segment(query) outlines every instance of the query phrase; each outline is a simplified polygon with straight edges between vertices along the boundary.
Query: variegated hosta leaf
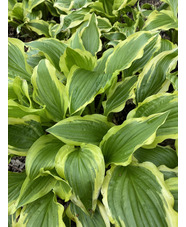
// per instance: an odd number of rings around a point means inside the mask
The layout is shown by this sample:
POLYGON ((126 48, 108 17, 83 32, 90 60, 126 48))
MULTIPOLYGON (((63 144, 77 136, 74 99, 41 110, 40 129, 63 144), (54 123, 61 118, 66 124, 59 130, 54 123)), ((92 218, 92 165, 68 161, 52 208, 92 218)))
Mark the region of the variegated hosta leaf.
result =
POLYGON ((8 0, 8 10, 11 11, 16 3, 18 1, 14 0, 8 0))
POLYGON ((70 117, 59 122, 52 127, 46 130, 50 133, 67 144, 72 145, 80 145, 83 143, 89 143, 97 145, 99 144, 103 137, 107 132, 113 125, 112 123, 108 122, 106 117, 98 114, 93 114, 95 115, 87 115, 83 117, 79 116, 70 117))
POLYGON ((94 70, 95 71, 103 73, 105 69, 106 62, 108 58, 113 52, 114 49, 112 48, 107 49, 106 51, 104 51, 102 56, 97 62, 97 64, 94 70))
POLYGON ((70 102, 70 114, 72 114, 80 110, 85 107, 94 100, 95 96, 104 92, 109 85, 111 84, 111 80, 115 77, 115 75, 102 73, 101 72, 84 70, 85 69, 77 68, 76 66, 72 68, 67 80, 67 86, 68 94, 70 102))
POLYGON ((21 40, 13 38, 8 38, 8 71, 9 77, 15 78, 13 77, 19 76, 26 80, 30 81, 31 77, 32 71, 31 67, 29 66, 26 60, 26 55, 24 51, 24 44, 21 40))
POLYGON ((107 32, 111 30, 112 29, 112 25, 108 19, 104 17, 97 16, 98 25, 98 29, 99 27, 100 31, 105 32, 107 32))
POLYGON ((59 149, 65 144, 51 135, 43 135, 32 145, 27 154, 26 161, 26 172, 30 179, 33 179, 39 175, 41 169, 46 170, 50 170, 54 168, 55 166, 55 159, 56 155, 59 150, 59 149))
POLYGON ((178 167, 177 167, 173 169, 166 167, 168 166, 162 165, 158 167, 159 171, 164 175, 164 180, 166 180, 173 177, 178 177, 178 167))
POLYGON ((23 0, 23 5, 24 9, 30 12, 31 12, 33 8, 34 8, 38 5, 45 1, 46 0, 23 0))
MULTIPOLYGON (((45 37, 50 37, 49 30, 49 23, 45 21, 40 19, 41 20, 36 19, 34 20, 32 20, 27 23, 28 28, 29 28, 35 32, 39 35, 45 35, 45 37)), ((36 42, 38 41, 33 41, 36 42)))
POLYGON ((45 107, 41 109, 36 109, 28 107, 22 106, 24 105, 19 104, 11 99, 9 100, 8 101, 8 117, 15 118, 21 118, 28 115, 35 115, 40 116, 41 120, 41 122, 46 122, 50 120, 47 117, 45 107))
POLYGON ((161 36, 159 35, 157 35, 152 38, 151 39, 151 40, 146 46, 144 49, 144 53, 142 57, 139 59, 135 60, 129 68, 124 71, 125 76, 130 76, 138 71, 143 68, 146 64, 152 57, 156 51, 160 48, 161 42, 161 36))
POLYGON ((168 4, 169 4, 170 8, 174 14, 175 18, 177 17, 178 9, 178 0, 161 0, 164 2, 168 4))
POLYGON ((82 40, 80 36, 80 31, 76 31, 69 40, 69 44, 72 49, 76 49, 85 50, 85 46, 84 48, 82 40))
POLYGON ((145 66, 142 72, 139 76, 136 93, 136 100, 138 103, 143 101, 146 98, 151 95, 158 93, 162 88, 166 81, 166 77, 167 73, 168 73, 176 67, 177 60, 178 50, 177 48, 174 49, 169 51, 165 51, 161 53, 148 62, 145 66))
POLYGON ((40 136, 44 134, 40 121, 38 116, 30 115, 31 116, 26 116, 22 118, 9 118, 8 133, 8 141, 9 153, 15 154, 21 156, 26 155, 28 150, 31 146, 40 136))
POLYGON ((86 144, 76 148, 67 145, 62 147, 58 153, 56 157, 56 169, 59 175, 63 178, 67 180, 73 191, 73 195, 71 199, 74 203, 82 209, 88 214, 95 210, 100 189, 103 182, 104 177, 105 167, 103 156, 100 148, 94 145, 90 144, 86 144))
POLYGON ((132 6, 136 4, 135 3, 138 1, 136 0, 114 0, 113 3, 113 14, 116 15, 118 14, 118 11, 128 6, 132 6))
POLYGON ((155 141, 151 144, 149 148, 151 147, 155 147, 157 143, 159 143, 166 139, 170 138, 175 139, 178 137, 178 96, 177 92, 172 93, 174 94, 169 93, 165 93, 153 95, 147 98, 128 114, 127 119, 145 116, 148 116, 152 114, 159 113, 167 111, 169 111, 169 114, 165 122, 157 131, 155 141))
POLYGON ((33 180, 29 179, 29 177, 27 176, 21 187, 20 194, 17 201, 17 208, 21 207, 32 202, 45 195, 53 189, 57 181, 53 176, 49 175, 47 176, 40 176, 37 178, 33 180))
POLYGON ((164 10, 158 11, 154 10, 148 17, 145 23, 143 30, 149 31, 149 30, 153 31, 154 30, 161 30, 178 29, 178 21, 175 17, 173 12, 168 10, 164 10))
POLYGON ((93 56, 92 55, 91 53, 85 50, 84 51, 79 49, 73 49, 69 47, 67 47, 64 53, 60 59, 60 65, 61 71, 63 71, 68 78, 68 76, 69 72, 72 67, 73 66, 75 65, 83 69, 90 70, 91 72, 94 68, 97 62, 97 58, 93 56))
POLYGON ((98 24, 97 19, 95 14, 93 13, 90 18, 89 23, 81 32, 81 38, 84 46, 86 50, 90 52, 94 57, 96 53, 101 50, 102 43, 101 42, 100 38, 101 34, 99 28, 98 29, 98 24))
POLYGON ((25 172, 19 173, 12 172, 8 172, 8 211, 9 215, 12 214, 16 211, 16 203, 20 193, 20 190, 24 181, 26 177, 26 176, 25 172))
POLYGON ((130 165, 126 167, 119 166, 113 167, 108 171, 103 184, 102 191, 103 199, 103 203, 105 207, 110 220, 114 225, 118 227, 141 226, 163 226, 176 227, 178 222, 177 217, 177 213, 173 209, 174 199, 170 192, 169 192, 163 179, 163 176, 153 164, 149 162, 141 164, 136 164, 130 165))
POLYGON ((55 121, 57 121, 62 120, 65 116, 68 105, 68 103, 65 86, 58 80, 57 76, 57 72, 53 65, 48 61, 48 60, 44 59, 39 62, 38 66, 34 68, 34 72, 33 73, 31 82, 32 82, 34 88, 33 95, 34 100, 41 105, 46 107, 47 112, 49 117, 55 121))
POLYGON ((77 226, 98 227, 98 226, 103 227, 110 227, 110 223, 104 207, 101 202, 98 201, 97 207, 95 211, 92 216, 90 216, 83 212, 79 207, 72 203, 70 203, 69 207, 68 207, 66 212, 68 217, 75 222, 77 226))
POLYGON ((177 46, 177 45, 166 39, 161 38, 161 44, 160 49, 156 52, 155 52, 154 56, 158 55, 159 54, 164 51, 168 51, 176 48, 177 46))
POLYGON ((125 121, 122 125, 112 127, 103 138, 100 144, 101 149, 104 156, 106 166, 112 163, 113 164, 127 166, 132 160, 132 156, 135 150, 142 146, 146 144, 151 144, 154 140, 156 133, 157 129, 164 123, 169 113, 163 113, 161 114, 155 114, 148 117, 137 118, 133 118, 125 121))
POLYGON ((66 202, 70 200, 72 193, 71 187, 69 185, 66 181, 61 178, 62 179, 58 180, 53 189, 53 190, 57 196, 66 202))
POLYGON ((19 220, 15 227, 26 227, 30 226, 47 227, 65 227, 65 225, 62 219, 63 211, 64 213, 64 208, 61 204, 57 203, 56 195, 51 192, 50 193, 23 207, 21 211, 19 220))
POLYGON ((128 99, 134 98, 134 90, 137 79, 138 79, 137 76, 133 76, 133 77, 126 78, 121 82, 117 83, 113 90, 109 90, 108 96, 106 101, 103 102, 104 112, 105 115, 107 115, 111 112, 119 112, 124 108, 125 104, 128 99))
POLYGON ((26 80, 19 77, 15 77, 13 83, 13 87, 14 93, 15 93, 20 104, 24 105, 25 106, 30 107, 28 106, 32 107, 32 102, 30 98, 29 91, 29 89, 28 84, 26 80))
POLYGON ((166 78, 171 82, 174 89, 177 90, 178 90, 178 71, 175 72, 167 74, 167 77, 166 78))
POLYGON ((37 40, 26 44, 26 45, 31 47, 37 49, 42 52, 45 56, 55 67, 57 69, 60 71, 59 63, 60 59, 60 58, 63 54, 67 46, 61 41, 57 39, 51 38, 42 38, 37 40))
POLYGON ((165 181, 166 184, 171 193, 174 197, 174 208, 178 213, 178 177, 172 177, 174 178, 170 178, 165 181))
POLYGON ((133 61, 142 57, 144 53, 144 49, 148 44, 151 40, 152 36, 153 37, 158 35, 156 33, 142 31, 138 32, 134 33, 136 34, 131 35, 125 40, 116 45, 113 52, 109 57, 106 63, 105 73, 111 73, 118 72, 125 69, 130 67, 133 61))
POLYGON ((12 99, 13 100, 17 99, 17 96, 13 88, 14 78, 10 78, 9 76, 8 81, 8 100, 12 99))
POLYGON ((174 168, 178 166, 178 158, 176 152, 171 147, 167 146, 166 147, 160 146, 159 145, 154 148, 150 149, 140 148, 139 149, 135 151, 134 156, 140 163, 147 161, 151 162, 157 166, 164 165, 165 165, 170 168, 174 168))
POLYGON ((33 68, 39 64, 39 61, 45 58, 44 54, 42 54, 39 50, 35 49, 29 48, 26 53, 27 55, 27 63, 33 68))

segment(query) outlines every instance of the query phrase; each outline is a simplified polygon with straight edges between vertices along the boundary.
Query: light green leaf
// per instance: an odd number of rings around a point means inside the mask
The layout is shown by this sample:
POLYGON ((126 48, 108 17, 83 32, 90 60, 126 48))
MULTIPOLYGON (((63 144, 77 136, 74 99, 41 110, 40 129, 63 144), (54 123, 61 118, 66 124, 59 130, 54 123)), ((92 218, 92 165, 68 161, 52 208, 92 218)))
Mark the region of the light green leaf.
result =
POLYGON ((64 207, 60 204, 58 203, 55 195, 51 192, 44 196, 45 197, 40 198, 33 202, 23 207, 21 211, 19 220, 15 227, 26 227, 30 226, 47 227, 65 227, 65 225, 62 219, 62 216, 64 211, 64 207))
POLYGON ((177 18, 178 8, 178 0, 161 0, 164 2, 168 4, 169 4, 170 8, 174 14, 175 18, 177 18))
POLYGON ((166 82, 166 75, 172 70, 176 67, 177 60, 178 50, 177 48, 174 49, 169 51, 165 51, 161 53, 148 62, 145 66, 142 72, 139 76, 136 93, 136 100, 138 103, 143 101, 143 100, 149 96, 150 96, 159 92, 165 84, 166 82))
POLYGON ((27 176, 21 188, 19 197, 17 203, 17 208, 18 208, 25 205, 30 203, 42 197, 52 190, 55 185, 57 181, 55 178, 49 175, 47 176, 40 176, 34 180, 29 179, 29 177, 27 176))
POLYGON ((33 179, 37 177, 40 173, 40 171, 41 169, 46 170, 52 170, 55 166, 55 159, 56 155, 59 150, 59 149, 65 144, 51 135, 43 135, 32 145, 27 154, 26 163, 26 172, 30 179, 33 179))
POLYGON ((40 121, 38 116, 30 115, 31 116, 26 116, 22 118, 9 118, 8 133, 8 143, 9 151, 10 153, 22 156, 22 155, 25 156, 26 155, 28 150, 31 146, 40 136, 44 134, 40 121))
POLYGON ((84 48, 82 40, 80 36, 80 32, 78 31, 76 31, 69 40, 69 44, 72 49, 76 49, 85 50, 85 46, 84 48))
POLYGON ((178 71, 175 71, 177 72, 167 74, 166 78, 172 83, 174 89, 177 90, 178 90, 178 71))
POLYGON ((33 68, 39 64, 39 61, 45 58, 44 54, 42 54, 39 50, 35 49, 29 48, 26 53, 27 55, 27 63, 33 68))
POLYGON ((24 18, 24 15, 23 6, 22 2, 17 2, 14 6, 11 12, 11 15, 10 13, 11 18, 15 19, 19 21, 20 22, 18 23, 23 22, 24 18))
POLYGON ((174 150, 168 146, 164 147, 159 145, 154 148, 150 149, 140 148, 139 149, 135 151, 134 156, 138 161, 140 163, 147 161, 151 162, 157 166, 157 167, 161 165, 165 165, 170 168, 174 168, 178 166, 178 158, 176 153, 175 150, 174 150))
POLYGON ((113 89, 108 92, 107 100, 103 102, 104 112, 105 115, 107 115, 111 112, 119 112, 124 108, 125 104, 128 99, 134 98, 134 89, 138 78, 135 76, 127 78, 126 78, 121 82, 117 83, 113 89))
POLYGON ((97 145, 99 144, 103 137, 107 132, 113 125, 112 123, 108 122, 106 117, 98 114, 93 114, 95 115, 87 115, 83 117, 77 116, 70 117, 59 122, 52 127, 46 130, 50 133, 67 144, 72 145, 80 145, 83 143, 89 143, 97 145))
POLYGON ((72 114, 80 110, 93 101, 96 95, 103 93, 106 89, 111 84, 112 80, 115 76, 116 75, 102 73, 100 72, 90 71, 75 67, 73 67, 68 77, 67 81, 67 85, 68 95, 70 102, 70 113, 72 114))
POLYGON ((94 13, 93 13, 90 18, 89 23, 81 32, 81 38, 83 42, 83 44, 86 50, 90 52, 94 57, 96 53, 101 50, 102 43, 101 42, 100 38, 101 34, 98 28, 98 24, 97 19, 94 13))
POLYGON ((158 167, 159 171, 164 175, 164 180, 166 180, 173 177, 178 177, 178 167, 177 167, 173 169, 166 167, 168 166, 162 165, 158 167))
POLYGON ((161 30, 178 29, 178 21, 175 17, 173 12, 168 10, 164 10, 158 11, 154 10, 148 17, 143 28, 143 30, 149 31, 149 30, 153 31, 154 30, 161 30))
POLYGON ((13 88, 14 79, 9 77, 8 80, 8 100, 12 99, 13 100, 17 99, 17 96, 13 88))
POLYGON ((136 164, 130 165, 126 167, 119 166, 113 167, 108 171, 103 184, 102 191, 103 199, 103 203, 105 207, 110 220, 116 227, 135 226, 159 226, 174 227, 178 226, 178 217, 177 213, 173 209, 174 198, 168 190, 166 185, 163 179, 163 176, 153 164, 149 162, 141 164, 136 164))
POLYGON ((22 105, 21 105, 14 101, 10 99, 9 101, 8 99, 8 117, 22 118, 23 117, 29 115, 35 115, 40 116, 41 120, 41 122, 48 122, 49 120, 46 115, 46 111, 45 108, 40 109, 36 109, 28 107, 26 107, 22 105))
POLYGON ((23 5, 24 9, 25 9, 30 12, 31 12, 33 8, 34 8, 38 5, 45 1, 46 0, 23 0, 23 5))
POLYGON ((100 144, 100 147, 104 156, 106 167, 110 164, 122 165, 125 166, 129 164, 132 160, 132 156, 135 151, 140 147, 146 144, 150 144, 154 141, 157 129, 164 123, 168 115, 168 112, 160 114, 155 114, 148 117, 136 118, 129 119, 125 121, 122 125, 112 127, 103 138, 100 144))
POLYGON ((25 106, 30 107, 28 106, 32 107, 32 102, 30 98, 29 91, 29 89, 28 84, 26 80, 21 78, 17 76, 14 79, 13 85, 13 89, 15 93, 20 104, 24 105, 25 106))
POLYGON ((58 153, 56 157, 56 169, 59 175, 67 180, 73 191, 73 195, 71 199, 74 203, 82 209, 85 213, 89 214, 95 210, 100 189, 103 182, 105 169, 104 161, 102 153, 99 147, 91 144, 85 144, 78 148, 76 148, 67 145, 62 147, 58 153))
POLYGON ((85 50, 75 49, 73 49, 69 47, 67 47, 64 53, 60 59, 60 65, 61 71, 62 71, 68 76, 69 73, 71 68, 75 65, 83 69, 84 69, 92 71, 94 68, 97 62, 97 58, 93 56, 92 55, 91 53, 85 50))
POLYGON ((170 41, 166 39, 162 39, 161 37, 161 46, 159 50, 154 54, 154 57, 164 51, 168 51, 173 49, 177 47, 178 46, 174 44, 170 41))
POLYGON ((98 25, 98 29, 99 27, 100 31, 104 32, 107 32, 111 30, 112 26, 112 25, 108 19, 103 17, 97 16, 98 25))
POLYGON ((164 111, 169 111, 169 114, 165 122, 157 131, 155 141, 151 144, 149 148, 152 148, 156 146, 156 144, 161 142, 166 139, 173 138, 171 139, 176 139, 178 136, 178 96, 177 92, 172 93, 174 94, 168 93, 166 93, 153 95, 147 98, 128 114, 127 119, 145 116, 148 116, 152 114, 166 112, 164 111))
POLYGON ((57 39, 51 38, 42 38, 37 40, 26 44, 27 46, 40 50, 51 63, 60 71, 59 63, 60 59, 60 58, 63 54, 67 46, 61 41, 57 39))
POLYGON ((108 58, 113 52, 113 48, 110 48, 103 52, 103 55, 102 56, 99 60, 98 58, 97 64, 94 70, 95 71, 102 73, 104 72, 105 68, 106 62, 108 58))
POLYGON ((71 188, 67 182, 61 178, 59 182, 59 179, 53 189, 53 190, 57 196, 66 202, 70 200, 72 194, 71 189, 71 188))
POLYGON ((16 3, 18 1, 14 0, 8 0, 8 10, 11 11, 16 3))
POLYGON ((157 35, 152 38, 151 39, 151 40, 146 46, 144 49, 144 53, 142 57, 139 59, 135 60, 129 68, 124 71, 125 78, 127 76, 130 76, 143 68, 146 64, 152 57, 156 51, 160 48, 161 42, 161 36, 159 35, 157 35))
POLYGON ((118 72, 125 69, 130 67, 133 61, 142 57, 144 53, 144 49, 148 44, 151 40, 152 36, 153 37, 158 35, 156 33, 140 31, 141 32, 137 32, 134 34, 129 36, 128 38, 116 45, 113 52, 109 57, 106 63, 106 67, 105 72, 107 73, 111 73, 118 72))
POLYGON ((40 61, 37 67, 34 68, 34 70, 31 81, 33 85, 34 89, 33 93, 33 97, 36 102, 43 106, 46 106, 46 110, 50 119, 52 119, 56 121, 62 120, 65 116, 67 110, 68 104, 68 103, 65 86, 58 80, 57 76, 57 72, 53 65, 47 60, 46 59, 40 61))
POLYGON ((32 72, 31 68, 27 63, 26 59, 26 55, 24 51, 24 43, 20 40, 13 38, 8 38, 8 71, 9 77, 15 78, 13 77, 19 76, 26 80, 30 81, 31 76, 32 72))
POLYGON ((86 226, 91 227, 95 227, 99 226, 104 227, 110 227, 110 223, 104 207, 101 203, 101 202, 98 201, 97 207, 95 211, 92 216, 90 216, 83 212, 79 207, 72 203, 70 203, 69 207, 68 207, 66 212, 68 217, 72 220, 75 221, 77 226, 82 226, 80 227, 86 226))
MULTIPOLYGON (((50 37, 49 30, 49 23, 45 21, 40 19, 41 20, 36 19, 34 20, 32 20, 29 22, 27 24, 28 27, 39 35, 44 35, 46 37, 50 37)), ((36 42, 38 41, 33 41, 36 42)))
POLYGON ((174 208, 178 213, 178 177, 172 177, 174 178, 170 178, 165 181, 166 184, 171 193, 174 197, 174 208))
POLYGON ((24 181, 26 177, 26 176, 25 172, 19 173, 12 172, 8 172, 8 211, 9 215, 14 214, 14 213, 16 210, 16 203, 20 193, 20 190, 24 181))

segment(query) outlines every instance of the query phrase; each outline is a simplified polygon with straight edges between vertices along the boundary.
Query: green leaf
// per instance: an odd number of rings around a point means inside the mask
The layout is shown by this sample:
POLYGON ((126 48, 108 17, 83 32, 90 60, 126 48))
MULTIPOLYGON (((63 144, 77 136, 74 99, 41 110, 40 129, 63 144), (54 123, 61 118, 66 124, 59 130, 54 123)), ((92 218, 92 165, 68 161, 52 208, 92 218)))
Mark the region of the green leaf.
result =
POLYGON ((34 70, 31 81, 33 85, 34 89, 33 93, 33 97, 36 102, 43 106, 46 106, 46 110, 50 119, 52 119, 56 121, 62 120, 65 116, 67 110, 68 104, 68 103, 65 86, 58 80, 57 76, 57 72, 53 65, 47 60, 45 59, 46 60, 41 60, 38 65, 34 69, 34 70))
POLYGON ((128 99, 134 98, 134 89, 138 78, 135 76, 127 78, 125 78, 122 82, 116 83, 116 84, 112 90, 109 90, 107 98, 107 100, 103 102, 104 112, 105 115, 107 115, 111 112, 119 112, 124 108, 125 104, 128 99))
POLYGON ((97 58, 92 56, 93 55, 89 52, 85 50, 75 49, 73 49, 69 47, 67 47, 64 53, 60 59, 60 65, 61 71, 63 71, 67 76, 67 78, 71 68, 75 65, 83 69, 90 70, 91 72, 94 68, 97 62, 97 58))
POLYGON ((144 52, 143 56, 139 59, 135 60, 129 68, 124 71, 124 75, 126 76, 130 76, 143 68, 146 64, 152 57, 156 51, 160 48, 161 42, 160 44, 161 38, 161 36, 159 35, 157 35, 150 39, 152 40, 146 45, 146 47, 144 48, 144 52))
POLYGON ((26 172, 30 179, 34 179, 35 178, 40 174, 40 170, 52 170, 55 166, 55 159, 56 155, 61 147, 65 144, 51 135, 43 135, 32 145, 27 154, 26 161, 26 172))
POLYGON ((64 207, 60 204, 58 203, 55 195, 51 192, 44 196, 45 197, 40 198, 33 202, 23 207, 21 211, 19 220, 17 224, 16 223, 16 227, 26 227, 30 226, 47 227, 65 227, 65 225, 62 219, 62 216, 64 211, 64 207))
POLYGON ((173 177, 178 177, 178 167, 177 167, 173 169, 166 167, 168 166, 162 165, 158 167, 159 171, 164 175, 164 180, 166 180, 173 177))
POLYGON ((21 188, 19 197, 17 203, 17 208, 18 208, 25 205, 30 203, 42 197, 52 190, 55 185, 57 181, 55 178, 49 175, 47 176, 40 176, 34 180, 29 179, 29 177, 27 176, 21 188))
POLYGON ((11 11, 16 3, 18 1, 14 0, 8 0, 8 10, 11 11))
POLYGON ((154 10, 148 17, 143 28, 143 30, 149 31, 149 30, 153 31, 160 30, 166 30, 164 31, 171 29, 178 29, 178 21, 175 17, 173 12, 168 10, 164 10, 158 11, 154 10))
POLYGON ((12 172, 8 172, 8 211, 9 215, 12 214, 16 211, 16 203, 20 193, 20 190, 24 181, 26 177, 26 176, 25 172, 19 173, 12 172))
POLYGON ((57 196, 66 202, 70 200, 72 194, 71 189, 71 188, 67 182, 61 178, 59 182, 59 179, 53 189, 53 190, 57 196))
POLYGON ((166 39, 162 39, 161 37, 161 46, 159 50, 154 54, 154 57, 164 51, 168 51, 173 49, 177 47, 178 46, 174 44, 170 41, 166 39))
POLYGON ((13 88, 14 79, 12 78, 8 78, 8 100, 12 99, 13 100, 17 99, 17 96, 13 88))
MULTIPOLYGON (((40 19, 41 20, 35 19, 37 20, 32 20, 29 22, 27 24, 28 27, 39 35, 44 35, 46 37, 50 37, 49 30, 49 23, 45 21, 40 19)), ((36 42, 38 41, 33 41, 36 42)))
POLYGON ((22 105, 21 105, 14 101, 10 99, 9 101, 8 99, 8 117, 22 118, 23 117, 29 115, 33 115, 40 116, 41 118, 41 122, 48 122, 49 120, 46 115, 46 111, 45 108, 40 109, 36 109, 28 107, 26 107, 22 105))
POLYGON ((97 19, 94 13, 93 13, 90 18, 88 26, 85 27, 81 32, 81 36, 83 43, 84 46, 86 50, 90 52, 94 57, 96 53, 101 50, 102 43, 101 42, 100 38, 101 34, 98 28, 98 24, 97 19))
POLYGON ((28 150, 32 145, 40 136, 44 134, 40 121, 38 116, 37 116, 29 115, 31 116, 26 116, 22 118, 9 118, 8 133, 8 139, 9 151, 10 153, 22 156, 22 155, 26 155, 28 150))
POLYGON ((84 212, 88 214, 95 210, 100 189, 103 182, 105 169, 104 161, 102 153, 99 147, 91 144, 85 144, 78 148, 76 148, 67 145, 62 147, 58 153, 56 157, 56 169, 59 175, 63 178, 67 180, 73 191, 73 195, 71 199, 75 204, 81 208, 84 212))
POLYGON ((113 52, 109 57, 106 63, 106 67, 105 72, 113 74, 111 73, 117 72, 117 73, 122 70, 126 69, 130 67, 133 61, 142 57, 144 53, 144 49, 148 44, 151 40, 152 36, 153 37, 158 35, 156 33, 140 31, 141 32, 137 32, 134 34, 129 36, 128 38, 116 45, 113 52))
POLYGON ((107 132, 113 125, 112 123, 108 122, 106 117, 103 116, 98 114, 93 114, 95 115, 87 115, 83 117, 77 116, 70 117, 59 122, 52 127, 46 130, 50 133, 67 144, 72 145, 80 145, 83 143, 89 143, 97 145, 99 144, 103 137, 107 132))
POLYGON ((68 94, 70 102, 70 113, 72 114, 80 110, 86 106, 93 101, 96 95, 103 93, 110 84, 115 75, 98 72, 94 71, 90 71, 75 67, 74 66, 71 70, 70 74, 68 76, 67 82, 67 86, 68 94))
POLYGON ((104 227, 110 227, 110 223, 104 207, 101 203, 101 202, 98 201, 97 207, 95 211, 92 216, 90 216, 83 212, 79 207, 72 203, 70 203, 69 207, 68 207, 66 212, 68 217, 72 220, 75 221, 77 226, 82 226, 95 227, 99 226, 104 227))
POLYGON ((156 146, 156 144, 161 142, 166 139, 173 138, 171 139, 176 139, 178 136, 178 94, 179 93, 176 92, 172 93, 166 93, 153 95, 147 98, 141 103, 139 103, 137 107, 128 114, 127 119, 145 116, 145 117, 151 115, 151 114, 160 113, 167 111, 169 111, 169 115, 166 120, 164 124, 157 130, 155 141, 150 145, 152 148, 156 146))
POLYGON ((15 78, 13 77, 19 76, 26 80, 30 81, 31 76, 32 72, 31 68, 27 63, 26 59, 26 55, 24 51, 24 43, 20 40, 13 38, 8 38, 8 71, 9 77, 15 78))
POLYGON ((105 51, 103 53, 102 57, 98 59, 97 64, 94 70, 95 71, 102 73, 104 72, 105 68, 106 62, 108 58, 113 52, 113 48, 110 48, 105 51))
POLYGON ((178 50, 177 48, 174 49, 169 51, 165 51, 159 54, 146 64, 142 72, 139 76, 136 93, 136 100, 138 103, 141 102, 146 98, 151 95, 158 93, 166 83, 166 77, 167 73, 168 73, 176 67, 177 60, 178 50))
POLYGON ((46 0, 23 0, 23 6, 27 11, 31 12, 33 8, 34 8, 38 5, 45 1, 46 0))
POLYGON ((148 162, 141 164, 136 164, 130 165, 126 167, 119 166, 113 167, 108 171, 104 181, 102 189, 103 201, 107 213, 111 222, 117 227, 122 226, 172 226, 170 227, 177 226, 177 213, 173 209, 173 205, 174 201, 173 197, 167 188, 164 182, 162 174, 158 170, 152 163, 148 162))
POLYGON ((174 14, 175 18, 177 18, 178 8, 178 0, 161 0, 164 2, 168 4, 169 4, 170 8, 174 14))
POLYGON ((172 177, 174 178, 170 178, 165 181, 166 184, 171 193, 174 197, 174 210, 178 212, 178 177, 172 177))
POLYGON ((18 23, 23 22, 24 18, 23 4, 21 2, 17 2, 14 6, 11 12, 11 18, 12 18, 19 21, 20 22, 18 23))
POLYGON ((26 44, 28 46, 37 49, 42 52, 45 56, 55 67, 57 69, 60 71, 59 63, 60 59, 60 58, 63 54, 67 46, 61 41, 57 39, 51 38, 42 38, 37 40, 26 44))
POLYGON ((97 16, 98 25, 98 29, 99 27, 100 31, 104 32, 107 32, 111 30, 112 26, 112 25, 108 19, 103 17, 97 16))
POLYGON ((103 138, 100 144, 100 147, 104 156, 106 167, 110 164, 122 165, 125 166, 129 164, 132 160, 132 156, 135 151, 140 147, 146 144, 150 144, 154 141, 157 129, 164 123, 168 115, 168 112, 160 114, 155 114, 148 117, 136 118, 129 119, 125 121, 122 125, 112 127, 103 138))
POLYGON ((159 145, 154 148, 150 149, 140 148, 139 149, 135 151, 134 156, 138 161, 140 163, 147 161, 151 162, 157 166, 157 167, 161 165, 165 165, 170 168, 174 168, 178 166, 178 158, 176 153, 175 150, 174 150, 168 146, 164 147, 159 145))

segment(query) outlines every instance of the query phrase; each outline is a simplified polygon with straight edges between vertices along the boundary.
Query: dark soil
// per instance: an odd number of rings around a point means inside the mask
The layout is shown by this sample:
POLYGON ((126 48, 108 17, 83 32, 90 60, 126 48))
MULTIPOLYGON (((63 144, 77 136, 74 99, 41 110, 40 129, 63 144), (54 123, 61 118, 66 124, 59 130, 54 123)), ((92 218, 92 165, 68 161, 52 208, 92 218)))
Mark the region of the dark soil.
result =
POLYGON ((12 158, 9 164, 8 165, 8 171, 15 172, 23 172, 25 169, 25 157, 23 156, 16 156, 12 157, 12 158))
POLYGON ((139 0, 139 2, 140 6, 146 3, 152 4, 157 7, 158 7, 163 3, 159 0, 139 0))

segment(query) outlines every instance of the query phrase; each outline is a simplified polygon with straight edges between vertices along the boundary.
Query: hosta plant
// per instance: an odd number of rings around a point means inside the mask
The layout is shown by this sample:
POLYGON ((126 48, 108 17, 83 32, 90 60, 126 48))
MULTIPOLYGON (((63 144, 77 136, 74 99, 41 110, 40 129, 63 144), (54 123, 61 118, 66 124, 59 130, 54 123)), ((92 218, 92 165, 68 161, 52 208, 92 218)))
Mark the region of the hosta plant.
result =
POLYGON ((22 173, 8 171, 9 183, 8 187, 9 199, 9 226, 22 227, 61 227, 65 226, 102 227, 116 226, 139 227, 177 227, 178 197, 178 145, 178 131, 177 127, 178 109, 177 59, 178 55, 177 38, 177 1, 163 0, 162 5, 158 8, 148 4, 141 5, 139 0, 121 1, 92 1, 88 0, 80 1, 41 1, 9 1, 9 18, 15 25, 16 12, 24 18, 28 17, 28 22, 16 19, 17 27, 20 22, 36 31, 30 24, 29 18, 33 15, 38 15, 34 20, 39 24, 45 24, 49 21, 41 21, 41 12, 47 4, 49 13, 56 14, 54 18, 60 17, 60 23, 52 28, 53 35, 46 35, 40 26, 38 34, 43 36, 29 42, 24 42, 16 38, 9 38, 8 45, 9 54, 8 91, 9 136, 8 134, 9 160, 17 156, 26 156, 25 169, 22 173), (171 146, 167 145, 166 141, 172 141, 171 146), (57 36, 60 32, 66 35, 57 36))

